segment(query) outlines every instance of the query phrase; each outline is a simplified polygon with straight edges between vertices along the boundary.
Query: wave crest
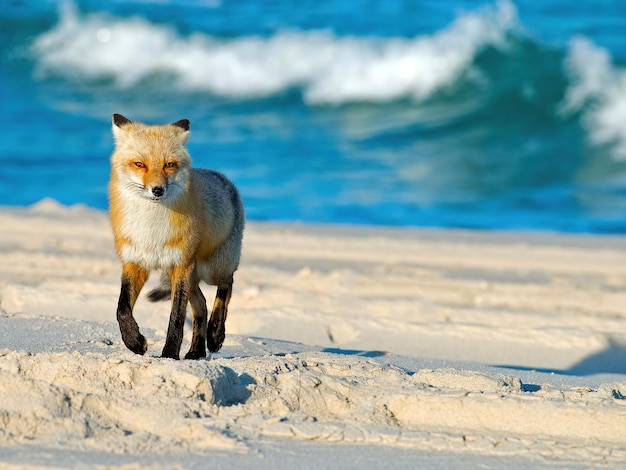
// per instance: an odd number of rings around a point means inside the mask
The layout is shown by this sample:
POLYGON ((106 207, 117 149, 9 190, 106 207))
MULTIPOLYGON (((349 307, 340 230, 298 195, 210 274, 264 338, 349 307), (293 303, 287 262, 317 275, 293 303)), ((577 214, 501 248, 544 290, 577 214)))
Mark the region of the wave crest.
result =
POLYGON ((328 31, 299 32, 281 32, 269 38, 247 37, 226 40, 200 33, 185 37, 172 28, 139 18, 119 19, 100 14, 81 16, 73 5, 67 4, 61 10, 59 22, 55 27, 36 38, 32 47, 39 77, 53 75, 68 76, 81 80, 111 80, 117 87, 130 88, 158 74, 171 75, 173 84, 185 90, 206 92, 225 97, 251 98, 272 96, 293 88, 301 89, 305 100, 312 104, 338 104, 355 101, 381 102, 406 98, 422 100, 469 72, 476 55, 486 46, 505 47, 507 33, 517 26, 517 12, 513 3, 502 1, 494 6, 461 15, 449 26, 431 35, 409 38, 379 38, 339 37, 328 31))
POLYGON ((610 145, 612 157, 621 160, 626 160, 626 97, 626 72, 614 66, 609 52, 583 37, 576 37, 570 41, 568 53, 565 63, 570 80, 570 85, 567 89, 562 109, 565 112, 582 112, 582 122, 592 144, 599 145, 610 145))

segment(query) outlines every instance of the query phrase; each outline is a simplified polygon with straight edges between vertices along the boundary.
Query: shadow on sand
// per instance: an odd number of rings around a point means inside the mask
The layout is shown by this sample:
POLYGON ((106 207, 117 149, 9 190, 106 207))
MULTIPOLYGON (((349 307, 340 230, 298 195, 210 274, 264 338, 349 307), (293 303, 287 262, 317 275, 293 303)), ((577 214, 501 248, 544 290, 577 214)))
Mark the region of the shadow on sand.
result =
POLYGON ((611 340, 606 348, 599 352, 590 355, 568 368, 563 370, 505 365, 500 365, 496 366, 517 370, 525 370, 560 374, 565 375, 585 376, 590 375, 606 373, 613 374, 626 374, 626 344, 621 344, 611 340))
POLYGON ((372 358, 376 357, 380 357, 388 355, 390 353, 383 351, 374 351, 356 350, 336 348, 324 348, 322 352, 345 355, 367 357, 372 358))

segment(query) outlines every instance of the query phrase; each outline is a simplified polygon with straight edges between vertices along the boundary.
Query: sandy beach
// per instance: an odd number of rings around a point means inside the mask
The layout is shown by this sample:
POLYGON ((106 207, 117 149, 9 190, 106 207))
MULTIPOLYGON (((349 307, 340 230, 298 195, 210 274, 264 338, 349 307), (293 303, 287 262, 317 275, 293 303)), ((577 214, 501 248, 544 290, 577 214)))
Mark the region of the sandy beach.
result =
MULTIPOLYGON (((626 238, 553 234, 327 226, 249 222, 245 233, 243 261, 236 275, 224 347, 211 361, 176 361, 158 358, 164 342, 170 305, 138 300, 136 318, 150 346, 145 356, 134 355, 123 346, 115 320, 120 271, 106 214, 79 206, 65 207, 46 199, 26 209, 0 208, 0 468, 243 468, 479 468, 613 467, 626 464, 626 238)), ((191 337, 188 319, 183 351, 191 337)), ((202 286, 211 302, 214 288, 202 286)), ((154 274, 147 288, 159 280, 154 274)))

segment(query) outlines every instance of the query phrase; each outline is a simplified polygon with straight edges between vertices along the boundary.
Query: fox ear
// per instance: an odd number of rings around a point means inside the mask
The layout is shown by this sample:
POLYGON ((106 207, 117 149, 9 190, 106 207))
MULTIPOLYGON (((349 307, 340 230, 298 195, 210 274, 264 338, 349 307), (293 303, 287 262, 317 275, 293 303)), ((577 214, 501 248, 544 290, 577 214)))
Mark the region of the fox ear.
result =
POLYGON ((133 123, 124 116, 120 114, 112 114, 112 129, 115 140, 119 141, 121 137, 121 128, 126 125, 133 123))
POLYGON ((187 119, 183 119, 170 124, 173 126, 178 128, 182 130, 182 132, 179 132, 179 137, 183 145, 186 144, 190 134, 190 121, 187 119))
POLYGON ((120 127, 124 126, 124 125, 132 123, 129 119, 124 116, 120 114, 113 114, 112 117, 112 121, 115 126, 120 127))
POLYGON ((187 119, 183 119, 172 123, 172 125, 180 128, 186 131, 189 131, 190 129, 190 121, 187 119))

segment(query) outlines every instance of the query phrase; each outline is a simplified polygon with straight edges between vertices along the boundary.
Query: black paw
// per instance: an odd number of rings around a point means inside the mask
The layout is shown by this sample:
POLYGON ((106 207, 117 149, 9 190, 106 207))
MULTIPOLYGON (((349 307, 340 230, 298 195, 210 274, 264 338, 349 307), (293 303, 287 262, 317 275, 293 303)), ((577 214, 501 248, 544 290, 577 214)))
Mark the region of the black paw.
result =
POLYGON ((225 339, 225 329, 223 325, 220 327, 212 329, 210 327, 207 336, 207 345, 208 349, 212 354, 220 350, 222 346, 225 339))
POLYGON ((139 333, 131 338, 127 337, 123 337, 123 341, 127 348, 136 354, 144 355, 147 350, 147 342, 144 336, 139 333))
POLYGON ((169 358, 177 360, 179 360, 179 348, 173 347, 170 345, 166 344, 162 352, 161 357, 164 358, 169 358))
POLYGON ((185 356, 185 359, 196 360, 206 357, 206 350, 204 347, 200 348, 196 348, 198 349, 192 347, 187 353, 185 356))

